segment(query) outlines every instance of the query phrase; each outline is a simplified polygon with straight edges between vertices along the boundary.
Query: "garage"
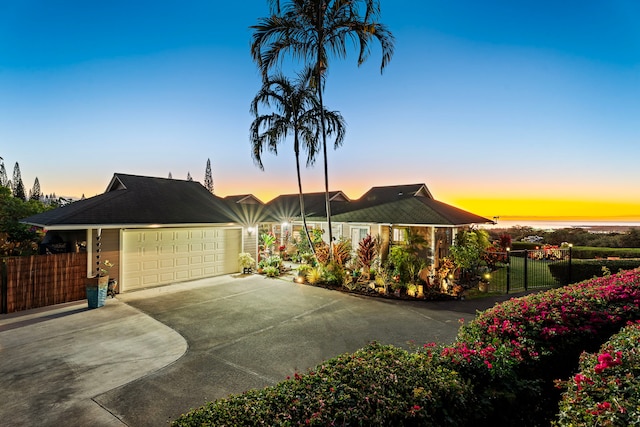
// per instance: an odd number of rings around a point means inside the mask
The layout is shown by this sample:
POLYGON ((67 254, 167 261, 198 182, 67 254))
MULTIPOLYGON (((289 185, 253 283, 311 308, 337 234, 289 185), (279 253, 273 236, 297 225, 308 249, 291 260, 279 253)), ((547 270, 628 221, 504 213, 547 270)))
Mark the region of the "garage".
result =
POLYGON ((120 290, 126 291, 231 273, 239 271, 238 255, 241 251, 241 228, 211 227, 186 227, 184 228, 128 229, 122 231, 122 267, 120 281, 120 290))

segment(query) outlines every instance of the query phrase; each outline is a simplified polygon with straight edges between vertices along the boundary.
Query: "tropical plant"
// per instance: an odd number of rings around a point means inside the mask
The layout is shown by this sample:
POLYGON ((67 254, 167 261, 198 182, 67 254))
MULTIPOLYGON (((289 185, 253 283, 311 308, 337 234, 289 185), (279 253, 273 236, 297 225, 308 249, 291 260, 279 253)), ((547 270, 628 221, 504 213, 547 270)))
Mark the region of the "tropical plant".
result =
POLYGON ((319 266, 318 267, 314 267, 307 271, 306 275, 306 279, 308 283, 312 284, 316 284, 321 282, 323 279, 323 268, 319 266))
POLYGON ((294 0, 287 2, 281 9, 279 0, 269 0, 272 11, 271 17, 260 18, 257 25, 251 27, 254 31, 251 47, 251 53, 265 80, 270 69, 279 64, 285 54, 291 54, 293 58, 305 60, 313 71, 312 83, 316 89, 321 113, 322 147, 324 163, 325 189, 325 201, 329 235, 329 242, 333 242, 329 195, 327 153, 327 138, 330 130, 324 117, 323 82, 329 63, 330 54, 342 58, 346 57, 348 41, 359 47, 358 66, 369 57, 371 40, 377 39, 380 43, 382 50, 381 72, 393 56, 394 39, 387 27, 377 21, 380 14, 379 0, 294 0))
POLYGON ((450 255, 451 259, 457 268, 467 273, 471 277, 476 275, 481 264, 484 251, 491 245, 489 241, 489 236, 487 230, 479 230, 460 231, 457 236, 455 244, 450 247, 450 255))
POLYGON ((357 259, 358 263, 362 268, 362 273, 365 279, 368 280, 370 279, 370 275, 371 267, 377 255, 377 246, 375 241, 369 233, 359 243, 357 251, 357 259))
POLYGON ((304 226, 304 234, 311 244, 311 238, 307 229, 299 159, 301 146, 307 153, 307 166, 312 165, 315 161, 318 145, 318 138, 322 127, 320 123, 323 117, 331 123, 330 128, 336 132, 336 144, 340 144, 344 138, 345 125, 344 120, 338 112, 330 111, 320 111, 321 107, 319 103, 315 89, 308 85, 312 71, 308 69, 298 75, 297 79, 293 83, 282 74, 278 74, 265 79, 262 87, 251 103, 251 112, 255 117, 250 129, 250 136, 254 161, 263 171, 262 153, 265 148, 277 155, 277 147, 291 132, 293 136, 299 196, 300 212, 304 226), (269 114, 259 115, 259 106, 263 106, 274 110, 269 114))
POLYGON ((252 257, 250 253, 243 252, 239 254, 238 258, 240 266, 244 269, 248 269, 253 268, 254 264, 255 266, 255 261, 253 257, 252 257))
POLYGON ((260 235, 261 246, 261 250, 268 253, 270 252, 276 241, 276 240, 275 236, 271 233, 264 233, 260 235))
POLYGON ((279 275, 279 268, 271 265, 267 265, 269 266, 264 267, 263 271, 267 277, 275 277, 279 275))

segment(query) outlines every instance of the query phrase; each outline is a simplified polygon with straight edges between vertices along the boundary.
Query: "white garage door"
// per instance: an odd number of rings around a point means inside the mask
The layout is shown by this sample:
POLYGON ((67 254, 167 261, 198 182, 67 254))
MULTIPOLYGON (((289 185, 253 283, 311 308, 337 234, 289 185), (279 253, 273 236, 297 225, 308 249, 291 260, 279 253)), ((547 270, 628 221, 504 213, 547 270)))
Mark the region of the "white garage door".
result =
POLYGON ((241 251, 241 229, 235 229, 216 227, 204 228, 167 228, 123 230, 123 262, 120 284, 121 290, 125 291, 230 273, 239 271, 238 255, 241 251))

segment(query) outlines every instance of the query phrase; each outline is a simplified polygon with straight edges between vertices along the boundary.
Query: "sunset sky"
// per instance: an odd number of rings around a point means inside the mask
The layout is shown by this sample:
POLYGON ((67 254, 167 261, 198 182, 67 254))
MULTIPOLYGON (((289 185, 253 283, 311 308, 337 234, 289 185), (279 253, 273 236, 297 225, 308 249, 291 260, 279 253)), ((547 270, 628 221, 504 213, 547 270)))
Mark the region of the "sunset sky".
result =
MULTIPOLYGON (((348 125, 344 147, 329 153, 330 187, 356 199, 372 186, 426 183, 435 198, 486 217, 640 220, 640 3, 636 0, 494 1, 381 0, 382 20, 396 36, 395 54, 384 74, 379 74, 380 52, 376 45, 367 63, 357 68, 357 52, 330 62, 325 99, 328 108, 341 111, 348 125)), ((114 172, 185 179, 189 171, 195 180, 203 181, 207 158, 211 159, 216 195, 253 193, 264 201, 297 190, 291 141, 283 144, 277 157, 266 153, 262 172, 252 162, 248 136, 250 123, 249 105, 260 86, 260 77, 249 53, 251 26, 270 12, 266 0, 224 2, 204 0, 136 1, 23 0, 3 3, 0 19, 0 153, 10 178, 15 162, 19 162, 25 187, 30 190, 37 175, 44 192, 67 196, 93 196, 104 191, 114 172)), ((303 184, 306 191, 323 191, 322 161, 319 157, 315 167, 304 170, 303 184)))

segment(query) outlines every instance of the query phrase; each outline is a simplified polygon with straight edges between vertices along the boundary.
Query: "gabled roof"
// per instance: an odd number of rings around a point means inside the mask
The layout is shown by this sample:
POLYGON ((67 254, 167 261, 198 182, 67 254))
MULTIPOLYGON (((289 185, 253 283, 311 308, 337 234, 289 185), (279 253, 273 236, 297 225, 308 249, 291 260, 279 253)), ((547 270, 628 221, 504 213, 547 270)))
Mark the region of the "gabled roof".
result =
POLYGON ((264 203, 258 198, 252 194, 246 194, 244 195, 230 195, 225 197, 224 199, 233 203, 248 204, 257 204, 264 205, 264 203))
POLYGON ((383 186, 373 187, 364 194, 358 199, 355 202, 360 208, 368 206, 378 205, 410 197, 423 197, 431 199, 434 198, 425 184, 410 184, 408 185, 383 186))
POLYGON ((350 222, 407 225, 457 226, 473 224, 491 223, 492 221, 474 214, 427 197, 405 197, 392 201, 331 216, 334 222, 350 222))
MULTIPOLYGON (((269 210, 274 217, 280 220, 289 220, 297 218, 301 218, 299 199, 299 194, 288 194, 279 196, 267 203, 269 210)), ((326 220, 326 201, 324 192, 318 192, 316 193, 307 193, 303 194, 305 214, 308 220, 326 220)), ((331 206, 332 214, 341 212, 349 208, 350 200, 342 191, 334 191, 329 193, 329 198, 331 206)))
POLYGON ((230 207, 229 203, 207 191, 199 182, 121 174, 115 174, 104 194, 75 202, 60 208, 26 218, 23 222, 50 228, 80 228, 118 226, 183 225, 193 224, 226 223, 237 222, 237 216, 230 207))

